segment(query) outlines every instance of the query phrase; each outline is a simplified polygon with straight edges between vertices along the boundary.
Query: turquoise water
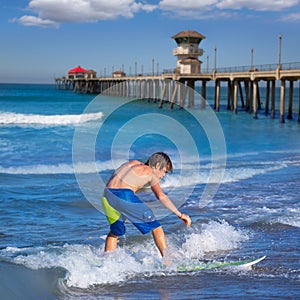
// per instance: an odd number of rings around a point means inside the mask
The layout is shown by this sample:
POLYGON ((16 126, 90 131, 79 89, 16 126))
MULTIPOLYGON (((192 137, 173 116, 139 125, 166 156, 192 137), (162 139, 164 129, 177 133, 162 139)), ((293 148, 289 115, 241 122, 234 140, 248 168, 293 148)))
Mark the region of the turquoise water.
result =
MULTIPOLYGON (((299 254, 300 198, 300 129, 296 117, 280 125, 278 118, 272 119, 260 112, 257 121, 250 114, 241 110, 236 115, 226 109, 226 98, 220 112, 214 114, 213 110, 196 108, 192 110, 165 107, 161 110, 156 103, 139 100, 81 94, 56 89, 51 85, 14 85, 0 84, 0 214, 0 294, 3 299, 175 299, 297 298, 299 294, 300 259, 299 254), (150 235, 143 236, 129 223, 126 236, 120 239, 118 248, 114 253, 104 254, 103 249, 108 226, 98 201, 105 181, 119 164, 128 159, 145 160, 154 151, 163 151, 169 154, 174 164, 174 171, 162 183, 163 189, 182 211, 190 214, 193 224, 188 230, 178 219, 161 208, 148 189, 141 192, 140 197, 150 205, 164 228, 173 260, 173 267, 167 268, 163 265, 150 235), (219 269, 182 274, 175 270, 178 265, 188 265, 194 261, 233 261, 258 258, 264 255, 268 257, 251 271, 238 271, 219 269)), ((207 102, 213 105, 213 87, 207 93, 207 102)))

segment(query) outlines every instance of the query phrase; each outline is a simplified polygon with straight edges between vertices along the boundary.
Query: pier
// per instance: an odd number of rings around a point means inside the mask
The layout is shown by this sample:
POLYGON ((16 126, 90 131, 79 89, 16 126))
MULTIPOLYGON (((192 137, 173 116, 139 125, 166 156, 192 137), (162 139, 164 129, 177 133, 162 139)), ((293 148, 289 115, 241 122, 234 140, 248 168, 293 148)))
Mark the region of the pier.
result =
POLYGON ((279 121, 285 123, 285 118, 293 119, 294 98, 298 98, 298 123, 300 123, 300 62, 282 64, 279 59, 278 64, 259 65, 239 67, 219 68, 215 67, 211 70, 201 70, 202 62, 197 58, 203 54, 203 49, 199 48, 199 43, 206 37, 194 31, 183 31, 172 37, 179 47, 173 50, 173 55, 178 57, 176 68, 157 74, 153 72, 149 74, 134 74, 127 75, 121 70, 114 72, 111 77, 103 76, 98 78, 94 70, 85 70, 79 67, 69 71, 66 77, 55 78, 56 85, 60 88, 71 89, 75 92, 101 94, 124 97, 130 97, 151 100, 158 103, 158 107, 162 108, 166 102, 171 109, 175 104, 181 107, 193 107, 195 103, 195 96, 194 92, 196 83, 200 81, 200 86, 202 99, 200 107, 205 108, 207 83, 212 81, 214 88, 214 108, 216 112, 220 110, 221 83, 227 84, 227 109, 237 114, 240 102, 241 108, 253 114, 254 119, 258 119, 258 111, 262 108, 260 96, 259 82, 264 82, 266 89, 264 109, 266 115, 270 114, 271 118, 275 118, 275 91, 276 83, 280 85, 279 121), (294 89, 298 85, 298 96, 294 94, 294 89), (286 100, 288 94, 288 108, 286 113, 286 100))

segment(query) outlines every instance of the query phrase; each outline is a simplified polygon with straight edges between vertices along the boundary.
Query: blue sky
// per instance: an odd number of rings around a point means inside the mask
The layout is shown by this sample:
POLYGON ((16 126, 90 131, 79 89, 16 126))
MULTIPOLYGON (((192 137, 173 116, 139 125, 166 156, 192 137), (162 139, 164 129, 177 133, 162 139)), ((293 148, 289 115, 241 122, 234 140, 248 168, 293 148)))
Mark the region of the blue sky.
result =
POLYGON ((218 49, 216 54, 217 67, 243 66, 250 65, 252 47, 253 49, 253 63, 257 65, 264 64, 276 64, 278 60, 279 34, 282 34, 281 63, 300 62, 300 0, 292 0, 156 0, 37 0, 2 0, 0 6, 1 45, 0 50, 0 82, 23 83, 52 83, 54 78, 65 75, 68 70, 79 65, 85 68, 95 70, 99 76, 106 70, 106 74, 123 67, 126 73, 134 72, 136 62, 138 72, 151 72, 153 59, 155 70, 170 69, 176 67, 176 58, 171 53, 176 44, 170 37, 183 30, 195 30, 207 37, 199 44, 204 50, 204 54, 201 58, 204 67, 213 68, 214 60, 214 48, 218 49))

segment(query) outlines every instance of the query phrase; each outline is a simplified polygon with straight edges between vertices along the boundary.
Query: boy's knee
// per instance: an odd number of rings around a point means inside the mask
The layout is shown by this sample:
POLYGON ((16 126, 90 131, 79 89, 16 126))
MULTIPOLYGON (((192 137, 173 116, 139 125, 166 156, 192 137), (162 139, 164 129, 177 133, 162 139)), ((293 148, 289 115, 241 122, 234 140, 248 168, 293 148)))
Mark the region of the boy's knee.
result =
POLYGON ((118 236, 114 234, 110 231, 108 234, 108 237, 114 238, 118 238, 118 236))

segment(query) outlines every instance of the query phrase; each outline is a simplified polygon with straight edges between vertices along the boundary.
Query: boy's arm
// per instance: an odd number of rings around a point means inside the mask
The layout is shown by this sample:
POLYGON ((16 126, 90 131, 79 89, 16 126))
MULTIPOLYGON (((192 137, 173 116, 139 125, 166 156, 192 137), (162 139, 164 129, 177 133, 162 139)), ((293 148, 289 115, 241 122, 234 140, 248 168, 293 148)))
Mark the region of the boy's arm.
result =
POLYGON ((173 203, 162 190, 159 183, 157 183, 150 186, 153 192, 159 201, 168 209, 175 214, 188 226, 192 225, 191 224, 191 220, 189 216, 180 212, 177 208, 173 203))

